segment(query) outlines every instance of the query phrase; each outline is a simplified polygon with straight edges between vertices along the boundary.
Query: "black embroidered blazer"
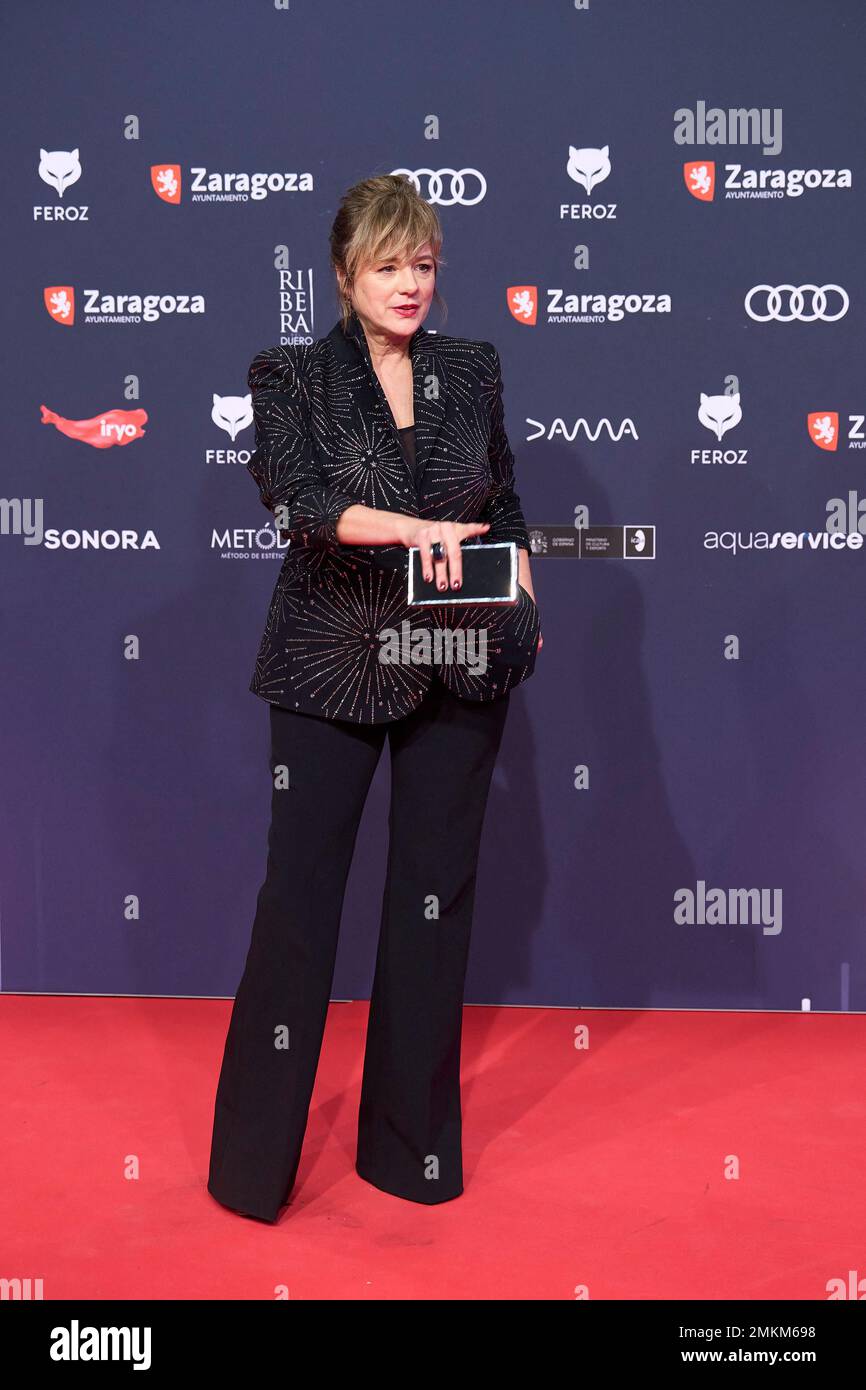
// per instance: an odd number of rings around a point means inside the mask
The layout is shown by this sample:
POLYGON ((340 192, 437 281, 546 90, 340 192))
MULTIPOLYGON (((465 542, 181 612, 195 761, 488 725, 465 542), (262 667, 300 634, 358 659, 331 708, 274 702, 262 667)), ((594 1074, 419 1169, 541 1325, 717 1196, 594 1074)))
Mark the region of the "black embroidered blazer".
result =
POLYGON ((374 370, 361 321, 354 314, 345 333, 339 321, 327 336, 309 345, 279 346, 262 351, 252 361, 248 376, 254 413, 256 448, 247 466, 265 504, 290 542, 272 595, 250 689, 270 704, 364 724, 390 722, 406 716, 420 703, 432 680, 440 679, 457 696, 473 700, 495 700, 533 673, 539 632, 539 610, 521 585, 518 604, 502 607, 447 604, 418 609, 407 605, 408 550, 403 545, 367 546, 341 544, 335 526, 345 508, 357 504, 437 520, 491 522, 490 531, 469 542, 513 541, 530 552, 530 543, 514 481, 514 460, 504 428, 500 359, 493 344, 416 330, 408 344, 412 365, 416 455, 414 474, 404 456, 390 405, 374 370), (486 671, 455 661, 380 661, 383 631, 486 629, 486 671))

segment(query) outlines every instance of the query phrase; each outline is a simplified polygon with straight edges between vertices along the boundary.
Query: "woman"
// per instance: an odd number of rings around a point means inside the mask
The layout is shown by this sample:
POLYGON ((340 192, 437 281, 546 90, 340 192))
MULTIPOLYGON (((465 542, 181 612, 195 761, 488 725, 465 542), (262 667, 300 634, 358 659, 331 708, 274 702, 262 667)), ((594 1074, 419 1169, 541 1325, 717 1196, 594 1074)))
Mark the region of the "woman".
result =
POLYGON ((541 637, 529 566, 530 544, 514 483, 514 461, 504 429, 500 362, 493 344, 429 333, 421 326, 435 296, 442 235, 437 215, 404 176, 379 176, 357 184, 343 198, 330 238, 342 314, 330 333, 310 346, 278 347, 258 354, 249 371, 257 436, 250 471, 281 533, 291 540, 274 592, 250 688, 270 705, 272 794, 268 860, 244 971, 231 1016, 216 1099, 208 1191, 235 1212, 273 1223, 295 1182, 326 1019, 345 887, 364 802, 387 735, 391 760, 390 844, 377 961, 370 1007, 358 1131, 357 1173, 386 1192, 425 1204, 450 1200, 463 1192, 459 1074, 463 997, 481 829, 512 687, 532 674, 541 637), (515 541, 519 548, 519 602, 505 608, 448 605, 447 590, 461 587, 463 542, 515 541), (470 664, 427 657, 383 658, 383 633, 405 630, 415 638, 474 625, 485 628, 486 660, 470 664), (407 605, 408 550, 415 545, 443 594, 443 604, 420 610, 407 605))

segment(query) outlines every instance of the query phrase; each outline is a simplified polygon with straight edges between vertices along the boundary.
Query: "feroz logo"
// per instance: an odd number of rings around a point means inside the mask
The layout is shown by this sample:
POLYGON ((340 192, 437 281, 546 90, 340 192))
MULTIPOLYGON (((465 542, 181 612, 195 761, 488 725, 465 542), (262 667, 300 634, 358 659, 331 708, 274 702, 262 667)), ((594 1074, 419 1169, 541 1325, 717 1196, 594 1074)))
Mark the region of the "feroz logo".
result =
POLYGON ((608 144, 601 148, 591 147, 576 148, 570 144, 567 165, 567 174, 590 194, 594 187, 608 178, 611 172, 608 144))
POLYGON ((79 149, 50 151, 40 147, 38 173, 41 180, 55 191, 60 201, 49 205, 33 205, 33 221, 57 223, 89 221, 89 206, 64 201, 65 192, 80 180, 82 173, 79 149))
POLYGON ((824 450, 833 451, 837 449, 839 434, 839 412, 826 411, 809 413, 807 419, 807 426, 810 438, 815 445, 824 450))
POLYGON ((211 418, 214 424, 228 433, 234 443, 239 432, 253 424, 252 396, 250 392, 242 396, 221 396, 215 391, 212 395, 212 405, 211 418))
POLYGON ((174 164, 151 165, 151 180, 154 191, 165 202, 177 205, 181 200, 182 181, 181 166, 174 164))
POLYGON ((701 201, 713 201, 715 193, 715 163, 711 161, 695 161, 684 164, 683 169, 684 181, 689 192, 697 199, 701 201))
POLYGON ((538 293, 537 286, 523 285, 525 286, 512 286, 507 289, 507 301, 509 309, 512 315, 518 322, 532 326, 536 324, 537 315, 538 293))
POLYGON ((69 151, 50 151, 40 148, 40 162, 38 168, 40 178, 55 190, 62 199, 65 190, 80 179, 82 172, 79 148, 69 151))
POLYGON ((75 321, 75 294, 73 286, 54 286, 45 288, 43 293, 45 306, 49 314, 56 322, 66 326, 72 326, 75 321))
POLYGON ((727 431, 739 424, 742 418, 742 411, 740 401, 740 393, 712 395, 701 392, 698 413, 699 422, 714 433, 719 443, 727 431))

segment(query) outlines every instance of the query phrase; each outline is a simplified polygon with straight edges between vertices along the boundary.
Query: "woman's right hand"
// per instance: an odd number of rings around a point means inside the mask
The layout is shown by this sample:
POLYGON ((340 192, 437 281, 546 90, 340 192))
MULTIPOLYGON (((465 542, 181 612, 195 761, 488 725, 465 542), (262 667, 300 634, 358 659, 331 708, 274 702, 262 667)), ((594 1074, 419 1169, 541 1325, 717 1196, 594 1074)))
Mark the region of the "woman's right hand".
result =
POLYGON ((435 577, 439 589, 450 587, 459 589, 462 583, 462 555, 459 543, 465 539, 485 534, 489 529, 490 522, 460 523, 410 518, 402 541, 407 548, 419 547, 423 574, 425 581, 435 577), (437 541, 441 542, 445 557, 437 562, 433 560, 431 547, 437 541))

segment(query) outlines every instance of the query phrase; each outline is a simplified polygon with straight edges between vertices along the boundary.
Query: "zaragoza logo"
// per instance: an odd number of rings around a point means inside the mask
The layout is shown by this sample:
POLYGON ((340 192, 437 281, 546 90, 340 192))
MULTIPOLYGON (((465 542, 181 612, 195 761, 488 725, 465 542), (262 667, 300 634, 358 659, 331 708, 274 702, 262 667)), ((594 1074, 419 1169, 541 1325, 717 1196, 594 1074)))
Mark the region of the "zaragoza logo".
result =
POLYGON ((815 445, 821 449, 833 451, 837 449, 839 434, 839 412, 827 411, 809 413, 807 419, 807 426, 810 438, 815 445))
POLYGON ((151 178, 153 189, 162 200, 172 204, 179 204, 181 200, 182 177, 180 165, 172 164, 151 165, 151 178))
POLYGON ((65 326, 73 326, 75 319, 75 299, 74 286, 55 286, 44 288, 44 303, 47 310, 54 321, 65 326))
POLYGON ((690 193, 697 199, 703 201, 713 201, 715 189, 715 163, 711 161, 686 162, 683 167, 684 181, 690 193))
POLYGON ((507 289, 507 301, 509 309, 512 315, 518 322, 529 325, 536 325, 538 294, 537 286, 512 286, 507 289))

